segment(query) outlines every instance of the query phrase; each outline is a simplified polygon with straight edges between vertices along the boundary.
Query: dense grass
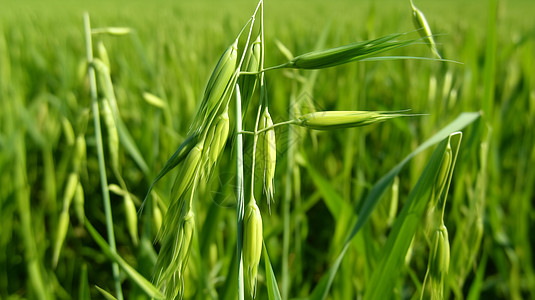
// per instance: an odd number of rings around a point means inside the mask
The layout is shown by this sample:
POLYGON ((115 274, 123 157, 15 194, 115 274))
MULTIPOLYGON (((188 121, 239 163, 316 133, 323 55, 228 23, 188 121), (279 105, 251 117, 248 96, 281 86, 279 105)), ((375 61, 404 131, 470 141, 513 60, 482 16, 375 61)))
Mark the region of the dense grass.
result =
MULTIPOLYGON (((535 78, 534 74, 535 24, 529 14, 535 7, 530 1, 500 1, 494 30, 489 3, 456 1, 440 3, 414 2, 424 11, 435 33, 443 56, 464 64, 422 61, 396 61, 355 63, 325 70, 300 72, 299 83, 290 72, 276 71, 266 73, 273 121, 287 121, 291 98, 310 101, 319 110, 410 110, 427 116, 401 119, 369 127, 328 132, 298 130, 288 143, 288 127, 278 128, 278 158, 275 202, 270 215, 264 197, 257 199, 263 215, 265 243, 283 296, 307 297, 342 251, 344 241, 373 185, 412 151, 463 112, 482 111, 482 117, 464 130, 444 217, 450 236, 451 260, 446 292, 451 298, 535 299, 534 234, 535 136, 535 78), (287 172, 287 152, 295 153, 295 167, 287 172), (285 227, 290 244, 285 250, 283 239, 285 227), (291 202, 283 201, 288 185, 291 202)), ((218 59, 248 19, 256 3, 241 1, 225 4, 209 0, 194 4, 95 1, 85 6, 76 3, 23 1, 1 5, 0 21, 0 298, 82 298, 85 291, 100 299, 96 286, 115 293, 110 261, 83 225, 84 215, 104 237, 106 231, 85 57, 82 11, 89 11, 93 27, 129 26, 134 32, 124 36, 94 36, 94 43, 102 42, 109 55, 111 74, 121 116, 150 170, 145 174, 122 143, 120 150, 121 172, 138 208, 153 178, 184 139, 209 76, 218 59), (71 203, 69 228, 56 268, 52 260, 69 173, 79 174, 85 201, 71 203), (168 108, 160 109, 142 99, 145 91, 163 98, 168 108), (75 138, 83 135, 87 144, 86 155, 77 159, 75 138)), ((394 1, 337 2, 269 1, 265 3, 266 67, 285 62, 275 43, 279 41, 295 55, 310 51, 322 40, 325 48, 393 33, 412 31, 409 3, 394 1)), ((198 228, 186 278, 186 298, 206 299, 217 294, 222 299, 235 299, 235 224, 234 155, 230 141, 214 176, 201 186, 195 204, 198 228)), ((368 293, 374 270, 381 265, 383 250, 394 223, 433 154, 427 150, 411 160, 399 173, 399 208, 390 212, 395 193, 389 190, 350 245, 328 295, 329 299, 354 299, 368 293)), ((122 196, 111 193, 117 249, 120 256, 150 280, 159 245, 153 244, 155 232, 145 214, 139 218, 140 241, 136 246, 129 235, 122 196)), ((394 296, 405 299, 418 298, 427 267, 430 240, 429 227, 437 222, 432 217, 423 217, 400 275, 395 278, 394 296)), ((129 276, 121 276, 126 299, 146 297, 129 276)), ((155 188, 165 204, 169 197, 173 176, 167 176, 155 188)), ((431 56, 426 45, 417 45, 398 51, 404 55, 431 56)), ((257 298, 266 299, 266 272, 261 266, 257 298)), ((244 126, 250 129, 256 111, 250 110, 244 126)), ((109 183, 120 184, 110 168, 107 172, 109 183)), ((253 142, 245 137, 246 149, 253 142)))

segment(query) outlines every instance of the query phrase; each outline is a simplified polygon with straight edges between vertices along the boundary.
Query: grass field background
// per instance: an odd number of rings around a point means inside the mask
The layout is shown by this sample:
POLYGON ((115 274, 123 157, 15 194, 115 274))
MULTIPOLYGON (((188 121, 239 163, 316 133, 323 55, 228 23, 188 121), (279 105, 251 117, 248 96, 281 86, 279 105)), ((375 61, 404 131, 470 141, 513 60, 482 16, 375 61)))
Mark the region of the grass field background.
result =
MULTIPOLYGON (((492 19, 492 1, 420 1, 414 3, 425 13, 444 57, 463 64, 413 60, 355 63, 318 71, 300 71, 301 82, 291 72, 275 71, 266 73, 273 121, 287 121, 291 96, 312 102, 318 110, 405 110, 426 115, 391 121, 367 127, 334 131, 298 131, 295 141, 288 141, 288 127, 277 128, 279 143, 275 201, 270 214, 264 197, 257 199, 263 216, 265 243, 284 298, 306 298, 334 262, 367 194, 376 182, 419 145, 464 112, 481 112, 481 118, 463 130, 463 137, 443 218, 449 233, 451 249, 450 269, 446 283, 447 298, 463 299, 535 299, 535 208, 535 135, 532 130, 535 125, 535 29, 533 1, 498 1, 496 20, 492 19), (286 154, 295 142, 298 146, 297 164, 292 174, 292 202, 283 201, 286 181, 286 154), (289 248, 284 250, 284 230, 290 239, 289 248), (349 210, 344 215, 336 207, 349 210)), ((0 299, 39 299, 102 298, 95 286, 114 293, 110 260, 84 227, 84 216, 104 237, 106 230, 87 74, 82 14, 89 11, 93 28, 112 26, 131 27, 132 33, 122 36, 94 36, 95 46, 101 41, 108 53, 112 80, 121 116, 149 169, 144 171, 121 143, 119 156, 122 174, 138 209, 152 180, 185 137, 209 77, 222 52, 232 43, 257 4, 250 1, 199 1, 194 3, 130 1, 24 1, 0 3, 0 299), (56 267, 52 260, 68 179, 75 171, 84 192, 69 208, 69 226, 56 267), (166 108, 157 108, 142 97, 145 91, 162 98, 166 108), (76 159, 76 137, 85 138, 84 155, 76 159)), ((266 67, 286 62, 276 43, 281 43, 295 55, 312 51, 324 36, 323 49, 393 33, 413 31, 408 1, 295 1, 265 1, 266 67)), ((235 299, 235 191, 233 138, 229 140, 216 174, 201 186, 195 204, 198 226, 186 278, 186 299, 235 299)), ((328 299, 360 299, 366 293, 395 219, 431 157, 431 149, 416 156, 398 175, 397 191, 390 189, 351 244, 329 292, 328 299), (395 198, 399 196, 399 209, 391 208, 395 198)), ((129 235, 122 196, 111 193, 118 254, 149 280, 159 247, 151 220, 141 216, 138 225, 140 241, 136 244, 129 235)), ((423 218, 393 289, 395 298, 418 299, 427 266, 430 245, 428 227, 435 221, 423 218)), ((127 300, 148 298, 130 278, 122 272, 122 286, 127 300)), ((403 55, 432 57, 426 45, 414 45, 394 52, 403 55)), ((156 187, 164 203, 168 199, 174 176, 168 175, 156 187)), ((266 273, 261 262, 257 299, 267 299, 266 273)), ((107 169, 109 184, 119 184, 111 169, 107 169)), ((250 109, 244 126, 253 123, 255 111, 250 109)))

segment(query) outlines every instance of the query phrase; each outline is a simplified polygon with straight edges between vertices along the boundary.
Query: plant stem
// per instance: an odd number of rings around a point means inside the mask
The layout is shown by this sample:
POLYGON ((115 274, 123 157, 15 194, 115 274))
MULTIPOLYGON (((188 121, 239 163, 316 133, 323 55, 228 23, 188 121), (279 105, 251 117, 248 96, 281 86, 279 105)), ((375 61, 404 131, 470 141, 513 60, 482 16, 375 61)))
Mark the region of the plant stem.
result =
MULTIPOLYGON (((86 46, 86 55, 88 63, 88 71, 91 99, 93 116, 94 122, 96 143, 98 159, 100 179, 104 207, 106 219, 106 225, 109 245, 112 253, 117 254, 113 227, 113 221, 108 186, 106 171, 100 122, 95 70, 92 64, 93 59, 92 44, 91 29, 89 15, 86 11, 84 14, 84 23, 86 46)), ((119 267, 117 263, 112 263, 113 276, 118 300, 123 300, 123 295, 119 275, 119 267)))
MULTIPOLYGON (((236 140, 237 156, 236 160, 237 164, 236 166, 237 190, 237 247, 238 269, 238 299, 243 300, 244 298, 243 264, 242 248, 243 244, 243 228, 244 206, 244 197, 243 193, 244 189, 243 180, 243 137, 241 134, 237 134, 236 140)), ((241 97, 238 84, 235 89, 236 92, 236 132, 240 132, 242 128, 241 111, 241 97)))

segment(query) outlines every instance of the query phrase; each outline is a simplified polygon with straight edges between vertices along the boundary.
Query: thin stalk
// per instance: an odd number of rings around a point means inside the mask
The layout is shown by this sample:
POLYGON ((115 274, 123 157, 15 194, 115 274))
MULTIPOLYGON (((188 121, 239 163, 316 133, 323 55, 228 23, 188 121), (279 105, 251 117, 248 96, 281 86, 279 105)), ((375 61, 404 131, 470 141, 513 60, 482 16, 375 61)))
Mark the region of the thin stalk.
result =
MULTIPOLYGON (((236 167, 237 189, 237 247, 238 269, 238 300, 244 300, 244 290, 243 267, 243 257, 242 253, 243 241, 243 228, 244 206, 244 197, 243 193, 244 189, 243 178, 243 137, 241 134, 237 134, 236 141, 237 154, 236 160, 237 164, 236 167)), ((236 126, 236 132, 239 133, 242 128, 241 112, 241 97, 238 84, 236 84, 236 126)))
MULTIPOLYGON (((86 47, 86 55, 88 63, 88 73, 91 99, 96 141, 101 188, 103 197, 104 211, 105 211, 108 242, 110 246, 110 250, 113 254, 117 253, 113 227, 113 221, 108 186, 105 164, 103 145, 100 122, 96 80, 95 70, 92 64, 93 59, 92 44, 91 29, 89 15, 86 11, 84 14, 84 24, 86 47)), ((119 275, 119 267, 117 263, 112 263, 113 276, 118 300, 123 300, 123 295, 119 275)))
MULTIPOLYGON (((236 139, 237 157, 236 161, 237 195, 237 243, 238 275, 238 300, 244 300, 245 291, 244 287, 243 254, 243 234, 244 202, 244 197, 243 193, 244 191, 243 168, 244 164, 243 151, 243 137, 240 133, 242 132, 241 105, 242 107, 241 96, 238 84, 237 83, 235 88, 236 94, 236 131, 237 135, 236 139)), ((259 7, 263 2, 260 0, 251 18, 251 23, 243 54, 240 60, 236 76, 238 76, 249 44, 251 35, 255 20, 255 17, 259 7)))
MULTIPOLYGON (((295 141, 294 143, 295 135, 295 129, 291 125, 288 132, 288 138, 287 145, 289 145, 287 156, 287 165, 285 183, 285 191, 282 205, 283 225, 283 235, 282 258, 281 262, 282 268, 282 274, 281 278, 282 282, 281 287, 281 296, 283 300, 288 299, 290 286, 289 267, 290 230, 290 203, 292 195, 294 169, 295 141)), ((295 102, 295 93, 290 96, 289 111, 289 119, 292 120, 295 116, 296 103, 295 102)), ((295 84, 293 87, 295 91, 295 84)))

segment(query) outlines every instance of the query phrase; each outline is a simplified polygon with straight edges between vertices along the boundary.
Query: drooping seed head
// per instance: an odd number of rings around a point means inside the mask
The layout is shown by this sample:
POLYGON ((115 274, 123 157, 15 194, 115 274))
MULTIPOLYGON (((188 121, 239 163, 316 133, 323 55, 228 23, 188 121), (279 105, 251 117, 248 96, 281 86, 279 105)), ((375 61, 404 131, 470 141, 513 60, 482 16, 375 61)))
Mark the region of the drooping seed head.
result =
POLYGON ((228 48, 221 57, 212 74, 207 85, 195 122, 192 128, 193 129, 199 128, 210 115, 216 113, 218 109, 225 100, 231 96, 228 92, 225 95, 225 91, 228 91, 233 88, 232 80, 236 71, 237 63, 237 41, 228 48))
POLYGON ((207 136, 205 140, 205 145, 204 147, 207 158, 208 164, 208 169, 210 169, 216 162, 224 148, 226 144, 228 136, 229 130, 229 122, 228 107, 227 105, 222 114, 218 116, 214 122, 209 129, 207 136))
POLYGON ((304 115, 298 118, 294 124, 316 130, 327 130, 363 126, 381 122, 393 118, 405 116, 412 116, 407 114, 401 114, 397 112, 367 111, 323 111, 319 112, 315 112, 304 115))
POLYGON ((178 228, 170 228, 162 242, 162 246, 156 265, 156 270, 155 275, 157 287, 161 289, 164 295, 166 295, 166 299, 181 299, 184 292, 184 273, 188 263, 193 235, 194 235, 195 227, 194 213, 190 210, 181 216, 178 228))
POLYGON ((347 45, 329 49, 310 52, 295 57, 285 64, 279 67, 283 68, 310 69, 319 69, 331 67, 355 61, 366 59, 377 55, 386 51, 406 46, 416 42, 416 40, 395 41, 397 38, 402 36, 404 34, 393 34, 373 40, 352 43, 347 45))
POLYGON ((176 201, 181 198, 186 190, 193 184, 195 172, 199 166, 201 162, 201 156, 202 156, 204 140, 202 140, 194 147, 190 151, 187 156, 184 160, 183 164, 179 167, 179 171, 175 180, 172 190, 171 202, 176 201))
POLYGON ((418 31, 420 35, 429 46, 431 50, 436 57, 440 59, 442 58, 438 51, 431 29, 422 11, 415 6, 411 0, 412 16, 413 23, 415 27, 418 31))
POLYGON ((56 238, 54 242, 54 246, 52 264, 55 268, 57 266, 62 247, 66 237, 69 226, 70 218, 68 211, 63 210, 60 214, 58 222, 58 226, 56 234, 56 238))
POLYGON ((258 267, 262 249, 263 238, 262 233, 262 220, 260 212, 255 200, 252 198, 246 208, 244 216, 243 227, 243 237, 244 273, 244 279, 253 298, 255 298, 258 267))
POLYGON ((108 53, 102 41, 99 41, 98 45, 97 43, 97 48, 98 56, 107 67, 110 68, 110 62, 109 58, 108 53))
POLYGON ((108 145, 110 157, 110 163, 114 171, 119 171, 119 138, 116 124, 113 116, 112 109, 110 103, 107 99, 103 99, 102 104, 104 122, 106 126, 108 133, 108 145))
MULTIPOLYGON (((257 85, 258 77, 257 75, 249 74, 244 74, 240 76, 239 83, 241 95, 243 106, 242 113, 245 114, 255 89, 257 85)), ((246 72, 258 72, 260 67, 261 57, 261 41, 259 35, 256 40, 250 46, 245 57, 242 70, 246 72)))
POLYGON ((442 193, 449 179, 449 172, 451 168, 452 160, 452 155, 453 157, 451 145, 450 146, 449 142, 446 148, 442 159, 441 166, 437 175, 437 179, 436 179, 434 188, 435 196, 433 200, 436 202, 442 193))
POLYGON ((126 217, 128 231, 134 245, 138 245, 138 221, 136 208, 131 196, 128 191, 124 191, 123 200, 124 198, 124 205, 126 217))
POLYGON ((75 172, 79 172, 82 166, 86 159, 86 141, 84 135, 78 135, 76 139, 75 145, 75 149, 73 159, 73 168, 75 172))
POLYGON ((446 277, 449 271, 450 253, 450 248, 447 228, 442 224, 435 230, 433 238, 433 243, 429 259, 429 273, 431 281, 433 299, 443 299, 443 294, 446 277))
POLYGON ((85 220, 85 212, 84 205, 85 201, 83 187, 79 181, 78 183, 75 194, 73 200, 73 204, 75 213, 79 223, 83 224, 85 220))
POLYGON ((91 30, 92 35, 93 34, 107 34, 117 36, 125 35, 130 33, 131 29, 127 27, 105 27, 103 28, 95 28, 91 30))
POLYGON ((161 210, 156 202, 156 200, 153 205, 153 211, 152 215, 153 225, 155 229, 155 232, 159 232, 161 228, 162 224, 162 214, 161 210))
MULTIPOLYGON (((264 191, 267 197, 268 201, 268 205, 270 208, 271 200, 273 199, 274 189, 274 180, 276 164, 277 149, 276 142, 275 131, 273 127, 263 133, 263 142, 262 144, 263 148, 264 170, 264 191)), ((259 126, 259 130, 265 129, 273 126, 273 122, 268 110, 267 107, 264 110, 260 120, 259 126)))

